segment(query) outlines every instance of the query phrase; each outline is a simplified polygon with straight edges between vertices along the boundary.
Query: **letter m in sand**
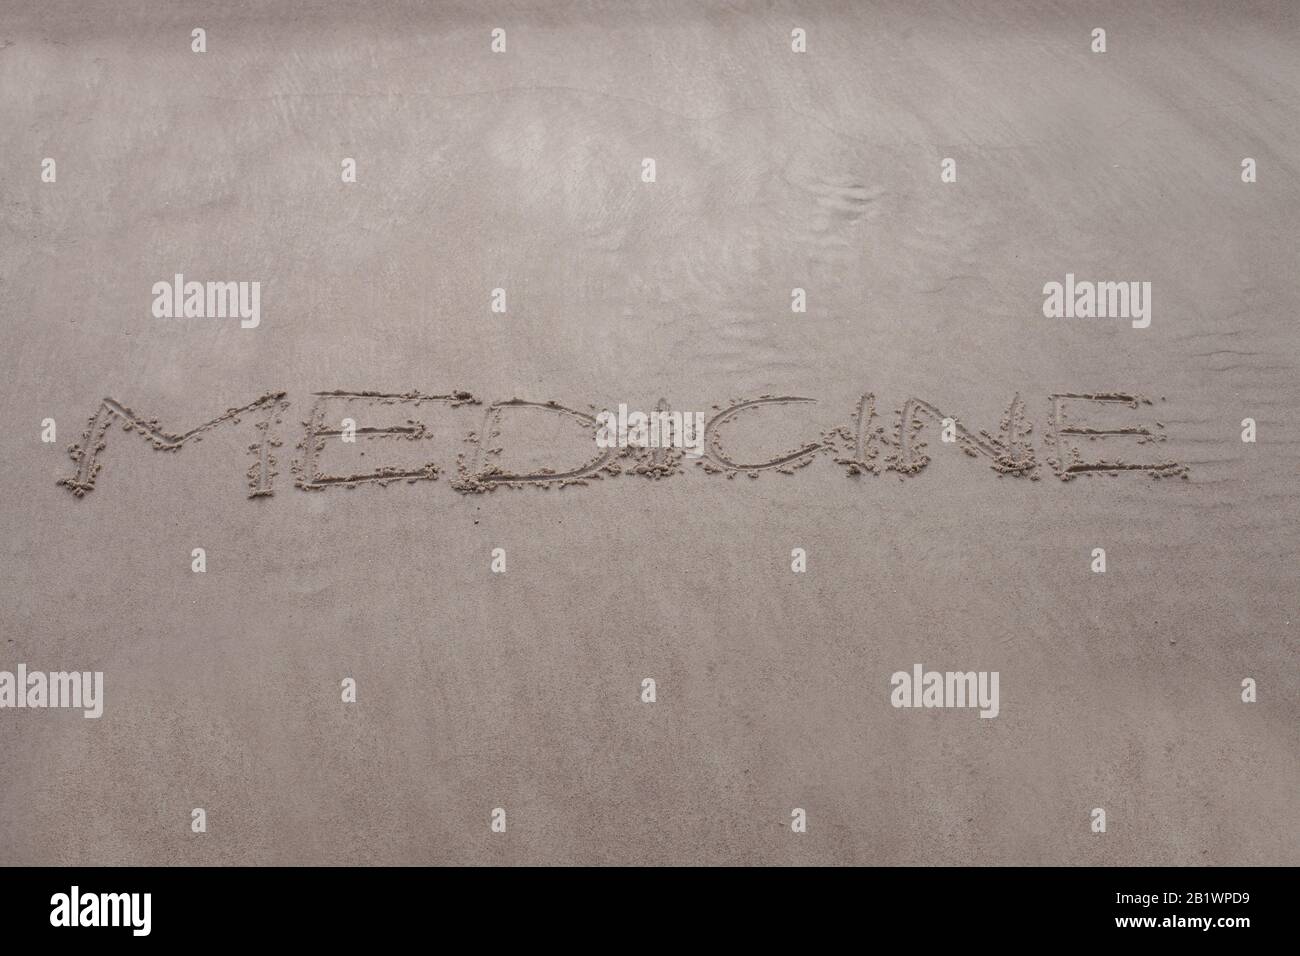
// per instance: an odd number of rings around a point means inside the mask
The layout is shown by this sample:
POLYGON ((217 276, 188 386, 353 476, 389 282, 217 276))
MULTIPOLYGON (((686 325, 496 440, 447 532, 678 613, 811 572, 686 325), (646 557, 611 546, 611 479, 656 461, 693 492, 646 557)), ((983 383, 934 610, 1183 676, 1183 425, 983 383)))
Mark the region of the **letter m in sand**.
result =
POLYGON ((98 459, 107 446, 108 433, 112 425, 119 422, 125 431, 139 433, 158 450, 179 451, 187 442, 200 440, 203 433, 225 423, 239 424, 243 415, 256 415, 257 440, 249 449, 255 459, 248 471, 250 498, 272 494, 275 459, 271 450, 280 443, 271 433, 271 423, 280 421, 277 416, 288 407, 284 392, 269 393, 246 405, 230 409, 212 420, 180 433, 171 433, 164 430, 157 419, 145 418, 113 399, 105 398, 90 419, 80 442, 69 447, 69 454, 76 466, 76 474, 58 481, 78 497, 94 489, 97 476, 103 465, 98 459))

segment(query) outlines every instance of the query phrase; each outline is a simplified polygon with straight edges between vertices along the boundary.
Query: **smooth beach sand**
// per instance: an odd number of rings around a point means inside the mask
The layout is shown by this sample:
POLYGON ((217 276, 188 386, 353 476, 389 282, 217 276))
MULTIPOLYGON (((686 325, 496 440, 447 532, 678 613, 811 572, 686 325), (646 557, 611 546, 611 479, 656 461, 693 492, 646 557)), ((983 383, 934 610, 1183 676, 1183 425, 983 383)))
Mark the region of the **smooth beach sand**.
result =
POLYGON ((1300 864, 1297 467, 1300 160, 1300 13, 1289 3, 608 3, 114 3, 0 1, 0 389, 7 415, 0 466, 0 669, 103 671, 105 712, 0 708, 0 864, 1300 864), (575 470, 594 450, 573 415, 512 406, 485 432, 489 404, 517 398, 590 413, 619 406, 707 413, 763 396, 815 399, 762 405, 716 427, 732 461, 752 465, 839 434, 803 468, 635 475, 472 493, 457 472, 495 447, 506 471, 575 470), (340 399, 321 407, 323 427, 407 428, 406 437, 321 438, 320 474, 437 465, 438 479, 296 488, 317 391, 472 394, 483 404, 340 399), (891 707, 891 675, 919 664, 937 671, 998 671, 1000 713, 891 707), (1151 321, 1045 318, 1042 288, 1064 278, 1151 282, 1151 321), (186 279, 260 282, 260 318, 155 318, 153 285, 186 279), (898 412, 912 398, 962 422, 967 438, 949 445, 925 416, 926 468, 888 469, 898 412), (1019 395, 1035 474, 999 474, 972 437, 998 426, 1019 395), (1075 403, 1072 421, 1100 428, 1143 427, 1165 440, 1051 435, 1052 394, 1141 394, 1153 404, 1075 403), (267 429, 257 408, 158 452, 105 398, 176 437, 266 394, 285 392, 267 429), (1084 458, 1177 464, 1164 479, 1140 470, 1060 480, 1050 463, 1067 437, 1084 458), (92 490, 79 497, 57 482, 79 473, 68 451, 98 413, 107 427, 92 490), (856 455, 855 408, 873 394, 877 474, 834 461, 856 455))

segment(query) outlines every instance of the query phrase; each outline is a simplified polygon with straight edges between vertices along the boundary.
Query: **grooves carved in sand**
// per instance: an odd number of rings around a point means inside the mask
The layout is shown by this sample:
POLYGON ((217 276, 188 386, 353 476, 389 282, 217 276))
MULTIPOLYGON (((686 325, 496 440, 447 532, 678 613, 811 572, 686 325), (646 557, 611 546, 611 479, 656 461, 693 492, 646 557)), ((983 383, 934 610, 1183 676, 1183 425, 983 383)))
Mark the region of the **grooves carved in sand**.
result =
MULTIPOLYGON (((298 445, 302 456, 293 463, 296 486, 305 490, 322 490, 331 486, 354 488, 363 483, 374 483, 384 486, 394 481, 403 480, 412 483, 421 480, 436 480, 440 473, 435 461, 411 468, 382 467, 371 472, 342 475, 328 475, 319 471, 318 460, 328 438, 340 438, 343 434, 342 428, 326 427, 327 410, 335 403, 346 409, 350 404, 363 400, 382 405, 413 404, 416 408, 425 403, 444 403, 453 408, 481 402, 468 392, 454 391, 445 395, 430 395, 417 392, 393 393, 336 390, 312 393, 316 399, 306 421, 302 422, 306 430, 298 445)), ((408 418, 404 425, 385 427, 357 427, 354 432, 357 437, 371 440, 381 437, 402 438, 411 441, 429 440, 432 436, 424 423, 408 418)))
POLYGON ((289 405, 284 391, 267 393, 249 404, 228 410, 213 420, 182 433, 172 434, 163 430, 158 419, 146 419, 112 398, 105 398, 90 419, 80 442, 69 446, 68 451, 77 468, 75 475, 60 480, 58 484, 68 487, 77 498, 94 489, 102 464, 96 459, 107 446, 107 433, 114 421, 121 420, 123 431, 140 433, 157 450, 176 452, 189 441, 200 442, 204 433, 226 422, 238 424, 243 414, 257 410, 263 411, 263 417, 254 424, 260 438, 248 449, 255 459, 248 471, 250 498, 273 495, 272 483, 277 461, 271 450, 281 445, 281 441, 270 434, 270 424, 282 424, 281 414, 289 405))
POLYGON ((570 484, 582 484, 597 471, 606 467, 616 449, 600 449, 593 459, 580 467, 564 472, 543 469, 535 472, 511 474, 503 471, 497 461, 503 449, 499 447, 482 448, 483 441, 490 443, 500 437, 503 415, 506 409, 538 408, 556 412, 571 417, 594 431, 599 426, 594 416, 560 405, 554 401, 534 402, 514 398, 507 401, 493 403, 486 411, 482 427, 482 440, 473 432, 466 440, 475 448, 471 464, 467 465, 464 453, 457 456, 458 476, 451 486, 462 493, 481 493, 494 490, 497 486, 522 487, 527 484, 540 484, 543 488, 557 482, 561 488, 570 484))
POLYGON ((739 464, 732 460, 723 449, 719 433, 720 426, 739 415, 766 405, 778 406, 805 403, 816 403, 815 399, 792 396, 775 396, 765 395, 753 400, 734 400, 728 408, 720 411, 707 422, 704 433, 707 458, 696 463, 708 473, 724 473, 730 478, 743 471, 752 478, 757 478, 760 471, 773 469, 786 474, 793 474, 793 469, 805 467, 812 462, 816 453, 830 450, 825 440, 787 451, 765 462, 756 464, 739 464))
POLYGON ((1136 410, 1143 405, 1152 406, 1154 401, 1144 396, 1119 392, 1057 393, 1050 397, 1049 430, 1044 442, 1055 448, 1055 457, 1047 459, 1061 480, 1068 481, 1079 475, 1100 474, 1118 475, 1121 471, 1146 471, 1156 478, 1176 476, 1186 477, 1189 468, 1169 458, 1155 463, 1126 462, 1121 458, 1084 462, 1078 447, 1062 448, 1060 436, 1072 435, 1094 441, 1108 437, 1134 438, 1139 445, 1166 441, 1163 422, 1153 422, 1157 432, 1142 425, 1105 428, 1071 424, 1066 402, 1073 401, 1120 405, 1136 410))
MULTIPOLYGON (((1021 396, 1014 395, 995 433, 971 430, 927 401, 912 397, 897 409, 893 434, 876 424, 875 394, 866 392, 856 404, 851 423, 826 429, 820 438, 756 463, 740 463, 727 452, 722 439, 722 427, 739 417, 771 408, 817 402, 808 397, 764 395, 719 406, 704 427, 704 455, 694 463, 708 473, 757 477, 765 470, 789 475, 828 454, 851 475, 895 471, 902 478, 920 473, 931 461, 920 433, 951 418, 954 441, 967 456, 987 458, 997 474, 1038 479, 1039 464, 1029 438, 1032 431, 1021 396)), ((507 413, 536 409, 566 417, 594 436, 599 425, 595 416, 552 401, 538 402, 514 398, 487 406, 480 432, 470 432, 463 440, 471 448, 458 454, 454 490, 474 495, 505 487, 564 487, 627 473, 658 479, 680 473, 683 453, 681 448, 598 448, 588 460, 563 471, 547 468, 511 474, 500 465, 502 424, 507 413)), ((223 424, 240 424, 244 415, 252 416, 257 440, 247 448, 254 460, 247 471, 249 497, 271 497, 278 460, 273 451, 283 443, 274 430, 290 404, 284 392, 276 390, 187 431, 171 434, 156 419, 143 417, 115 399, 105 397, 89 420, 81 441, 67 448, 77 470, 58 482, 79 498, 95 488, 110 427, 118 421, 126 432, 137 432, 157 450, 176 451, 223 424)), ((1187 466, 1173 460, 1134 462, 1118 457, 1083 458, 1080 443, 1122 438, 1143 445, 1165 441, 1162 423, 1099 427, 1075 420, 1074 413, 1079 406, 1139 408, 1155 404, 1141 395, 1117 391, 1052 393, 1045 442, 1052 454, 1047 463, 1063 482, 1081 476, 1144 473, 1156 478, 1188 475, 1187 466)), ((309 490, 437 479, 441 472, 435 461, 407 467, 382 467, 362 473, 325 474, 318 463, 327 440, 343 437, 343 429, 332 426, 354 405, 406 406, 439 405, 452 409, 483 404, 468 391, 454 390, 444 394, 337 390, 316 392, 293 466, 296 487, 309 490)), ((356 427, 354 434, 360 440, 399 439, 417 443, 431 441, 434 433, 420 420, 408 417, 400 425, 356 427)), ((655 410, 668 411, 668 402, 661 398, 655 410)))
POLYGON ((1037 462, 1032 448, 1026 443, 1033 426, 1025 421, 1023 402, 1017 392, 1000 421, 998 438, 983 430, 973 433, 952 416, 946 416, 930 403, 919 399, 910 399, 896 412, 899 417, 893 440, 897 451, 890 459, 890 467, 904 475, 917 473, 931 461, 922 451, 928 443, 917 440, 926 420, 939 425, 946 418, 953 418, 957 444, 970 457, 982 455, 991 460, 993 468, 1001 474, 1030 477, 1036 481, 1037 462))

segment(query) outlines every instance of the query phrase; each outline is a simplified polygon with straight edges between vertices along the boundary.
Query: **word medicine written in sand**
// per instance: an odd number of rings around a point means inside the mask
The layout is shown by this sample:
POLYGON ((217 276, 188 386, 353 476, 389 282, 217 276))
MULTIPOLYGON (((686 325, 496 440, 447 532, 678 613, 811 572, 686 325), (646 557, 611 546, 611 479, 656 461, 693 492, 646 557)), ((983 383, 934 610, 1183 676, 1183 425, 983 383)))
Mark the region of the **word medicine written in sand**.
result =
MULTIPOLYGON (((996 430, 973 430, 926 400, 911 398, 893 411, 892 429, 879 422, 874 394, 862 394, 847 420, 806 438, 791 449, 741 456, 728 439, 733 423, 755 416, 770 435, 795 406, 817 403, 804 396, 762 396, 715 405, 701 432, 689 442, 665 441, 652 446, 597 440, 613 414, 521 399, 484 403, 465 390, 443 394, 332 391, 311 393, 292 465, 296 487, 307 490, 433 480, 448 472, 452 488, 467 495, 532 485, 548 489, 630 474, 663 479, 686 471, 683 458, 708 475, 789 474, 827 457, 851 476, 892 472, 902 478, 922 472, 931 462, 924 437, 936 435, 974 459, 983 458, 1000 475, 1038 480, 1041 466, 1030 437, 1032 426, 1019 395, 1013 397, 996 430), (337 444, 380 442, 387 464, 360 472, 326 471, 324 463, 337 444), (506 446, 552 457, 555 467, 507 468, 506 446), (560 445, 555 433, 571 433, 572 445, 560 445)), ((1045 464, 1064 482, 1081 476, 1143 474, 1154 478, 1187 477, 1183 463, 1153 455, 1151 447, 1165 441, 1163 423, 1151 419, 1149 398, 1126 392, 1061 392, 1048 396, 1045 464)), ((155 449, 176 452, 224 426, 251 428, 248 497, 271 496, 285 440, 281 437, 291 403, 285 392, 271 392, 185 431, 167 431, 160 422, 105 397, 90 417, 82 439, 68 448, 76 471, 59 482, 79 498, 96 487, 113 426, 142 437, 155 449)), ((674 428, 698 434, 694 413, 685 417, 660 399, 653 427, 671 436, 674 428)))

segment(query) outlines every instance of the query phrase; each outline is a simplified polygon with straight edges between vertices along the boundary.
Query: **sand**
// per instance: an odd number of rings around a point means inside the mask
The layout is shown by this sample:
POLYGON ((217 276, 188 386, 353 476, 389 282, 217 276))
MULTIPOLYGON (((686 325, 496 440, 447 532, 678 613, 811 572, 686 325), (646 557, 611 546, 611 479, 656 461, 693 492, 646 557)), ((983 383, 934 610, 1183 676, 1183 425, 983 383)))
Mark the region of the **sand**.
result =
POLYGON ((0 389, 8 415, 0 464, 0 670, 103 672, 103 717, 55 708, 0 709, 0 864, 1300 864, 1296 530, 1300 16, 1283 3, 611 4, 114 4, 0 2, 0 389), (706 413, 707 454, 595 447, 593 416, 619 405, 706 413), (1045 317, 1043 288, 1066 278, 1151 282, 1151 321, 1045 317), (260 281, 260 320, 154 317, 152 287, 180 273, 196 281, 260 281), (914 668, 999 673, 1000 710, 893 707, 890 678, 914 668))

